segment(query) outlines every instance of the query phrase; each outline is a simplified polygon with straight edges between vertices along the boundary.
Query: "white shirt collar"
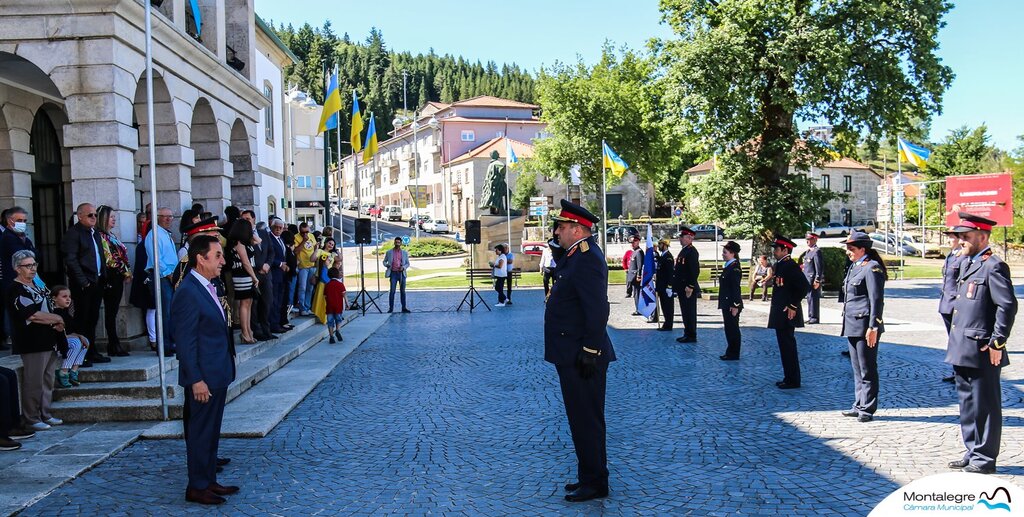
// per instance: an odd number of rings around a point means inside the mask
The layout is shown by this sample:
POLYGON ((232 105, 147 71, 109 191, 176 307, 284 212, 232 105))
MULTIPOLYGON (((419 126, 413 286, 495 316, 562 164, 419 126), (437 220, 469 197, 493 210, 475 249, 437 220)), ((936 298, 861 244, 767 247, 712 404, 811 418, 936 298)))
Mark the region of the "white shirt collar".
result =
POLYGON ((194 269, 192 269, 189 274, 193 275, 196 279, 198 279, 201 284, 204 288, 209 289, 208 285, 209 286, 212 282, 200 274, 194 269))

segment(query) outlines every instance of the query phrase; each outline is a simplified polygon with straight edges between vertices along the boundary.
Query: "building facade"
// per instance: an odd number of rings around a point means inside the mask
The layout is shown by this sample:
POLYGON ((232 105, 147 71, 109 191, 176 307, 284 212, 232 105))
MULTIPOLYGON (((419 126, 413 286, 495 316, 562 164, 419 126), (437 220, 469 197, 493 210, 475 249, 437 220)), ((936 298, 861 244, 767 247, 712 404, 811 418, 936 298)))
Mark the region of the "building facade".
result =
POLYGON ((285 101, 284 72, 285 67, 299 62, 298 58, 288 49, 259 16, 255 16, 256 32, 255 72, 254 83, 262 92, 268 103, 259 113, 257 133, 258 184, 258 194, 253 207, 259 220, 265 220, 272 215, 284 216, 286 160, 289 150, 286 140, 291 136, 285 122, 287 105, 285 101))
POLYGON ((322 108, 303 109, 295 106, 289 106, 291 119, 290 124, 294 135, 292 145, 292 167, 291 176, 287 184, 286 198, 294 201, 294 216, 289 215, 290 220, 297 222, 308 222, 316 228, 321 228, 326 225, 324 213, 325 186, 324 177, 324 137, 317 134, 322 108))

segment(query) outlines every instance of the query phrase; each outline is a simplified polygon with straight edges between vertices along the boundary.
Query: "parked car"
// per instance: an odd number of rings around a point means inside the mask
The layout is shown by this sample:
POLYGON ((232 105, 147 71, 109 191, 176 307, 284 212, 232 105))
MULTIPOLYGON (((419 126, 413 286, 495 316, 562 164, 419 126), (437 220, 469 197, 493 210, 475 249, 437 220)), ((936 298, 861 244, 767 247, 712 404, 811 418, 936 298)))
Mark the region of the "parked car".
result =
POLYGON ((689 228, 695 233, 694 240, 700 240, 704 239, 711 240, 724 240, 725 236, 725 230, 715 225, 694 225, 689 228))
MULTIPOLYGON (((905 256, 919 256, 919 252, 907 243, 905 239, 901 245, 897 246, 897 240, 894 234, 876 232, 868 235, 874 241, 873 248, 881 253, 892 255, 901 254, 905 256)), ((940 251, 936 246, 936 252, 940 251)))
POLYGON ((424 223, 431 220, 429 216, 425 214, 421 214, 418 216, 414 216, 410 217, 408 228, 414 228, 414 224, 419 227, 420 231, 424 229, 424 223))
POLYGON ((876 231, 877 227, 875 221, 870 219, 860 220, 853 225, 853 229, 859 231, 866 233, 872 233, 876 231))
POLYGON ((634 235, 640 235, 639 229, 637 227, 630 225, 615 225, 608 227, 606 237, 607 242, 626 242, 634 235))
POLYGON ((904 233, 903 236, 903 244, 906 251, 905 254, 914 256, 925 257, 942 257, 943 254, 939 244, 925 243, 920 235, 904 233))
POLYGON ((844 237, 849 235, 851 231, 850 227, 841 223, 835 222, 831 222, 824 226, 815 228, 814 232, 818 234, 821 238, 828 237, 844 237))
POLYGON ((356 206, 356 201, 351 199, 343 199, 341 202, 342 209, 347 210, 354 210, 356 206))
POLYGON ((522 254, 529 255, 538 256, 538 257, 543 255, 543 252, 548 246, 546 242, 532 241, 524 241, 521 246, 521 250, 522 254))
POLYGON ((388 221, 401 221, 402 217, 402 210, 401 206, 397 205, 387 205, 384 209, 384 214, 388 221))
POLYGON ((422 228, 425 231, 431 233, 446 233, 450 230, 446 221, 441 219, 437 220, 429 220, 423 223, 422 228))

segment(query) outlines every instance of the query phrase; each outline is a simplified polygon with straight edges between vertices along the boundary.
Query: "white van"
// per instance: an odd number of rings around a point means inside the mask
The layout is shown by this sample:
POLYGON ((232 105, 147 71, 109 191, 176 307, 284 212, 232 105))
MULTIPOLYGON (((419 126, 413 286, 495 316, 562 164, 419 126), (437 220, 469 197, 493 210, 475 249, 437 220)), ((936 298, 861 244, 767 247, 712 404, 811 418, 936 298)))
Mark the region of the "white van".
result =
POLYGON ((388 221, 402 221, 402 208, 397 205, 387 205, 384 210, 384 215, 388 221))

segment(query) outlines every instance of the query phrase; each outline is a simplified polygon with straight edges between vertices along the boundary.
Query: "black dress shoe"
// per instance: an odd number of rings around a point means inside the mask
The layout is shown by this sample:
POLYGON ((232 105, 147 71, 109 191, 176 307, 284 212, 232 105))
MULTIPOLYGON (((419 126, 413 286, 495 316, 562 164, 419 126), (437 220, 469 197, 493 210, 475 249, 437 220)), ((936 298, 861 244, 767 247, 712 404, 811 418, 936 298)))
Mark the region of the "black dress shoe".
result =
POLYGON ((985 474, 994 474, 997 470, 993 467, 983 467, 971 464, 969 464, 962 469, 962 472, 968 473, 985 474))
POLYGON ((404 313, 411 313, 412 311, 408 309, 404 308, 403 308, 401 312, 404 313))
POLYGON ((963 469, 969 465, 969 461, 965 459, 962 459, 949 462, 947 466, 951 469, 963 469))
POLYGON ((236 486, 223 486, 216 483, 211 483, 207 489, 214 494, 220 496, 231 495, 240 491, 240 487, 236 486))
POLYGON ((669 331, 674 330, 670 327, 666 328, 667 327, 658 327, 657 330, 660 331, 669 331))
POLYGON ((565 500, 571 502, 581 502, 599 498, 603 498, 608 496, 608 487, 601 487, 597 488, 586 485, 581 485, 580 487, 566 495, 565 496, 565 500))
POLYGON ((635 311, 630 315, 634 316, 638 316, 642 315, 640 313, 635 311))
POLYGON ((942 380, 942 382, 951 383, 955 383, 955 376, 947 376, 949 377, 944 377, 940 380, 942 380))
POLYGON ((735 361, 739 360, 739 356, 731 356, 727 354, 725 354, 720 356, 720 360, 727 361, 735 361))
POLYGON ((185 497, 186 501, 207 505, 215 505, 224 503, 227 500, 215 494, 208 489, 204 490, 197 490, 190 488, 186 489, 185 497))
POLYGON ((568 492, 573 492, 577 490, 582 486, 580 482, 576 482, 574 483, 569 483, 564 486, 565 491, 568 492))
POLYGON ((842 416, 847 417, 858 417, 860 413, 856 410, 851 409, 851 410, 842 411, 842 416))
POLYGON ((686 336, 678 338, 675 340, 680 343, 696 343, 697 341, 696 337, 684 337, 686 336))
POLYGON ((808 319, 806 322, 806 324, 818 324, 820 320, 816 319, 808 319))
POLYGON ((792 389, 801 388, 800 384, 793 383, 789 382, 783 382, 776 385, 780 389, 792 389))
POLYGON ((858 416, 858 422, 864 423, 873 421, 873 416, 870 414, 863 414, 858 416))
POLYGON ((223 466, 227 465, 231 462, 231 458, 217 458, 216 461, 216 465, 219 466, 223 466))
POLYGON ((276 328, 271 330, 272 333, 278 334, 282 334, 286 333, 289 329, 283 328, 284 327, 280 328, 276 328))
POLYGON ((84 360, 82 364, 81 363, 80 368, 89 368, 93 367, 93 363, 89 360, 84 360))

